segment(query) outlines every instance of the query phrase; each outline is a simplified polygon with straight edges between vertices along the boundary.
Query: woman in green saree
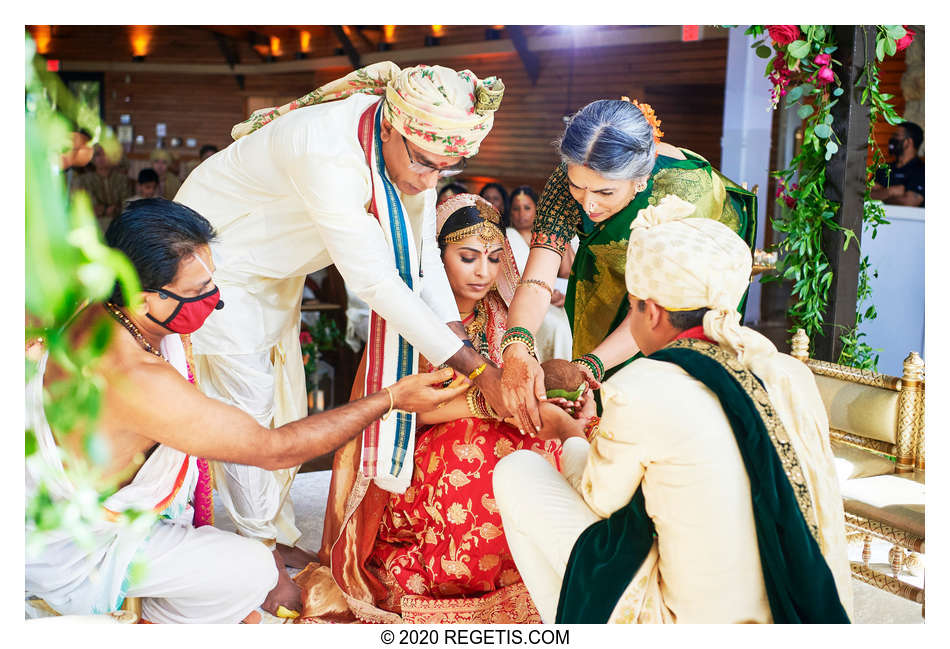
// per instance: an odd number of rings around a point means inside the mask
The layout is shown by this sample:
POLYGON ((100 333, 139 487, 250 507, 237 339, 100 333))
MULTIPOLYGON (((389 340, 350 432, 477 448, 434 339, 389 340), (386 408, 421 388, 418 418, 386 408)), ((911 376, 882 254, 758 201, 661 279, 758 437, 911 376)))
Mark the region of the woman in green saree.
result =
POLYGON ((508 332, 502 344, 504 365, 502 381, 507 405, 522 429, 541 428, 537 402, 544 396, 543 372, 532 354, 533 335, 543 319, 565 247, 575 234, 581 242, 572 267, 565 306, 572 327, 575 361, 584 371, 592 387, 631 360, 639 352, 627 326, 620 326, 628 315, 624 281, 625 258, 630 225, 641 210, 655 204, 671 193, 696 206, 695 217, 716 219, 731 227, 752 247, 755 234, 756 196, 728 179, 696 153, 660 141, 659 122, 648 105, 624 100, 599 100, 585 106, 572 117, 557 145, 562 161, 549 178, 537 207, 530 253, 522 279, 509 310, 508 332))

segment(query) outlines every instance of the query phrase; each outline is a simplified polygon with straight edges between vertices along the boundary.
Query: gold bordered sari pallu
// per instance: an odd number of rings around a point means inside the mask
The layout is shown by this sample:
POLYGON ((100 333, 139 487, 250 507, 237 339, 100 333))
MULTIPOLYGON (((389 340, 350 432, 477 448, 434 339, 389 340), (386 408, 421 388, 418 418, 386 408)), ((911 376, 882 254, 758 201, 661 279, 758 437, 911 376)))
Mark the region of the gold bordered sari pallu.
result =
MULTIPOLYGON (((693 217, 709 218, 722 222, 740 235, 751 248, 754 244, 756 225, 756 197, 723 176, 703 158, 685 149, 680 149, 687 159, 682 160, 660 155, 644 189, 621 211, 607 220, 598 224, 592 223, 568 191, 565 166, 558 166, 549 182, 558 195, 556 199, 541 201, 545 210, 563 210, 569 212, 567 219, 578 224, 579 247, 572 268, 565 304, 574 337, 574 357, 594 350, 623 320, 628 312, 625 282, 625 265, 630 226, 640 210, 659 203, 665 195, 674 194, 697 206, 693 217)), ((622 367, 625 363, 609 371, 608 376, 622 367)))
MULTIPOLYGON (((682 339, 651 355, 650 359, 675 363, 717 395, 730 422, 749 479, 760 560, 774 623, 846 623, 850 621, 841 603, 831 571, 820 550, 816 518, 810 493, 788 435, 759 380, 716 344, 694 339, 682 339)), ((652 547, 654 527, 646 511, 641 485, 628 505, 586 529, 574 545, 562 585, 556 619, 557 623, 605 623, 652 547)))

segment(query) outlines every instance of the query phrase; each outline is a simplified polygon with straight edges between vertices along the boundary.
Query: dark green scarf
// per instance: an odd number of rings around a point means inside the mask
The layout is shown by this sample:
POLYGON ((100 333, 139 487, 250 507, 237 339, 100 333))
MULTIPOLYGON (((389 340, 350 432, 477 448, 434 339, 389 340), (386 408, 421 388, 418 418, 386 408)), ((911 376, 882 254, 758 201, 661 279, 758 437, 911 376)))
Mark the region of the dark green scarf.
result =
MULTIPOLYGON (((775 623, 845 623, 850 622, 839 598, 833 576, 819 548, 815 518, 806 483, 796 475, 797 457, 762 385, 750 372, 725 365, 730 356, 713 343, 684 338, 651 355, 651 359, 674 363, 712 390, 718 397, 729 420, 749 478, 760 559, 772 616, 775 623)), ((646 512, 641 486, 628 505, 586 529, 574 545, 563 581, 556 618, 557 623, 605 623, 653 545, 654 527, 646 512)), ((723 584, 726 597, 729 584, 723 584)))

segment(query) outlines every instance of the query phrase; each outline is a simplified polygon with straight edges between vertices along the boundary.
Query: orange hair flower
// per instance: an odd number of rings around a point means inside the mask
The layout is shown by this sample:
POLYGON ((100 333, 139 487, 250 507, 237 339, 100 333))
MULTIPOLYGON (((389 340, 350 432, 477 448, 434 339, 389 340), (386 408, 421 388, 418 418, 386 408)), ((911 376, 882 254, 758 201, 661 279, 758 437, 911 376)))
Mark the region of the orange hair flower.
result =
POLYGON ((658 144, 660 143, 660 138, 664 136, 663 132, 659 127, 662 122, 657 118, 654 110, 649 104, 641 103, 636 100, 632 100, 624 95, 621 99, 630 103, 631 103, 639 109, 653 129, 654 137, 654 142, 658 144))

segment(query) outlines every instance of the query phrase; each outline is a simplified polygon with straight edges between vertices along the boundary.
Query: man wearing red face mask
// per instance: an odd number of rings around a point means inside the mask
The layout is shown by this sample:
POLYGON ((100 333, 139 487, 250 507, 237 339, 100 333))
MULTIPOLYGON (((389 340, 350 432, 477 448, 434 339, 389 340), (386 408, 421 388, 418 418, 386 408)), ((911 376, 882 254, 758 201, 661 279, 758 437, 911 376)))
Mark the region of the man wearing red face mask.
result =
POLYGON ((94 464, 82 439, 66 430, 52 431, 44 409, 44 387, 62 378, 65 370, 44 354, 35 377, 26 385, 27 429, 35 432, 39 451, 26 463, 27 498, 34 496, 42 483, 52 499, 67 499, 76 491, 69 472, 86 462, 96 465, 107 487, 118 490, 103 501, 107 520, 94 525, 89 539, 76 539, 67 527, 53 532, 42 550, 26 559, 26 593, 43 599, 60 614, 92 614, 118 609, 125 597, 143 597, 143 617, 152 622, 238 623, 265 602, 277 583, 279 568, 272 554, 261 543, 214 528, 208 460, 228 461, 274 469, 293 466, 341 446, 373 421, 395 410, 429 409, 465 391, 466 386, 441 390, 429 385, 450 379, 452 371, 410 376, 346 406, 269 429, 238 408, 206 396, 196 389, 189 338, 223 302, 212 274, 215 268, 209 246, 215 235, 209 222, 188 207, 162 199, 146 199, 136 202, 109 226, 105 240, 129 258, 141 279, 140 306, 128 306, 117 286, 107 303, 88 305, 65 331, 72 342, 86 339, 105 320, 112 337, 93 378, 103 387, 102 411, 96 428, 107 448, 106 461, 94 464), (113 515, 131 509, 159 514, 152 525, 117 525, 113 515), (129 579, 134 561, 144 561, 144 577, 129 579))

